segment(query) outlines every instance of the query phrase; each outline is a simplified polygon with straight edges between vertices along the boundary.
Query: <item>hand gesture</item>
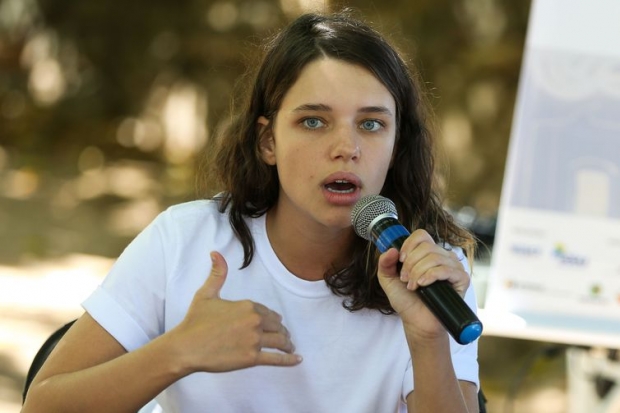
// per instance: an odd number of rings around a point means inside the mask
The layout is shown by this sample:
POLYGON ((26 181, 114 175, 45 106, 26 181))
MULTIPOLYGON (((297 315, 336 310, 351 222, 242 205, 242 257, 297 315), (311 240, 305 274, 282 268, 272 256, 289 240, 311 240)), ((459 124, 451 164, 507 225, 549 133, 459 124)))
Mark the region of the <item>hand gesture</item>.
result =
POLYGON ((288 331, 283 325, 281 316, 263 305, 249 300, 239 301, 228 301, 220 298, 220 291, 226 280, 228 269, 224 256, 216 252, 211 252, 212 268, 206 281, 196 292, 187 314, 182 322, 173 331, 181 344, 180 350, 186 359, 191 371, 199 371, 218 372, 235 370, 259 365, 292 366, 301 363, 301 357, 293 354, 294 350, 288 331))

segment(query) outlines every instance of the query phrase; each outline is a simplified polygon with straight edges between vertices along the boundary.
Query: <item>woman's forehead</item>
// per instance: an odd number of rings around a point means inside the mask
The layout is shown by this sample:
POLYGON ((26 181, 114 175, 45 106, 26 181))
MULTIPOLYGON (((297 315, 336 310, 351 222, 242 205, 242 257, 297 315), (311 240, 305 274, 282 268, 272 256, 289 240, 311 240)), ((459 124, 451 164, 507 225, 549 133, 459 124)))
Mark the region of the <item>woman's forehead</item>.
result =
POLYGON ((374 107, 387 109, 391 114, 395 114, 395 102, 393 96, 383 83, 378 80, 374 74, 364 67, 336 59, 326 58, 310 62, 302 69, 297 79, 285 94, 280 108, 286 107, 289 111, 303 105, 324 105, 334 108, 344 105, 355 106, 361 108, 370 108, 374 107))

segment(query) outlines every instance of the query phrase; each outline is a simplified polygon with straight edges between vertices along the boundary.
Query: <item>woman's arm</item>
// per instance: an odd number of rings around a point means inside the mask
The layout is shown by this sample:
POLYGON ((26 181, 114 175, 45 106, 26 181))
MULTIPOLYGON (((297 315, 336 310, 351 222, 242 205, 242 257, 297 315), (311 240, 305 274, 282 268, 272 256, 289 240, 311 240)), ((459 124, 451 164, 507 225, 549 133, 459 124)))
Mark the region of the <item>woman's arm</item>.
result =
POLYGON ((410 345, 414 367, 414 391, 407 396, 408 413, 423 412, 458 412, 479 413, 476 384, 466 381, 456 379, 450 355, 449 339, 446 333, 445 339, 436 340, 423 344, 418 341, 410 345))
POLYGON ((212 253, 213 264, 210 275, 195 295, 186 316, 178 326, 134 351, 128 352, 88 314, 83 315, 69 330, 53 351, 31 384, 22 413, 44 412, 49 413, 96 412, 134 413, 174 382, 189 374, 199 371, 230 371, 258 365, 291 366, 298 364, 302 360, 293 353, 294 347, 279 315, 263 305, 249 301, 227 301, 220 298, 219 293, 226 279, 227 267, 224 258, 218 253, 212 253), (281 351, 262 351, 276 349, 281 351))
POLYGON ((175 361, 175 352, 163 336, 135 351, 127 353, 123 347, 87 313, 75 322, 55 348, 31 384, 22 412, 98 412, 136 412, 169 385, 184 375, 175 361))
POLYGON ((414 291, 421 285, 427 285, 439 280, 447 280, 462 297, 470 284, 470 277, 456 255, 436 244, 425 230, 416 230, 408 238, 399 251, 391 249, 382 254, 379 260, 378 275, 379 281, 392 306, 401 318, 412 359, 414 369, 414 390, 407 398, 409 412, 458 413, 478 413, 476 387, 473 383, 457 380, 452 361, 449 336, 445 329, 414 291), (397 269, 399 261, 403 264, 400 273, 397 269))

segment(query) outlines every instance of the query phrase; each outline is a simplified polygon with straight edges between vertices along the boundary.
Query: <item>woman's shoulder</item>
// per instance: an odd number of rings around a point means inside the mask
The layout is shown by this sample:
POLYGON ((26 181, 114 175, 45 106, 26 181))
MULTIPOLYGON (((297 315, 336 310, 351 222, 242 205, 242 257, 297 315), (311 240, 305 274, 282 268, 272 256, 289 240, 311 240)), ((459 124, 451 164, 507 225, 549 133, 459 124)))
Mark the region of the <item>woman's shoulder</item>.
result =
POLYGON ((175 204, 170 206, 165 209, 164 214, 168 214, 173 216, 177 219, 200 216, 204 216, 217 214, 221 214, 219 210, 219 202, 214 199, 201 199, 175 204))
POLYGON ((228 215, 226 211, 221 212, 219 208, 219 201, 211 199, 202 199, 176 204, 170 206, 160 213, 156 220, 158 226, 162 229, 170 229, 181 230, 185 232, 207 227, 213 228, 224 225, 229 226, 228 215))

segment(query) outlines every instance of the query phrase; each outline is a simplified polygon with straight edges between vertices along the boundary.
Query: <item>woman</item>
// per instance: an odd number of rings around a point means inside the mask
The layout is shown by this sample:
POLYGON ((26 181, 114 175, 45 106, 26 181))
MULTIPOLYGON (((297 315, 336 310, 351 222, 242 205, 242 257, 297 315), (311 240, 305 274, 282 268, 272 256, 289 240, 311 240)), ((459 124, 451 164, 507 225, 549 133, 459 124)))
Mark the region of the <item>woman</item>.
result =
POLYGON ((444 213, 433 187, 432 141, 426 126, 421 95, 399 54, 377 33, 363 23, 344 14, 325 16, 308 14, 292 22, 269 44, 246 105, 219 138, 205 178, 220 191, 214 198, 177 205, 164 212, 127 247, 103 283, 83 305, 86 311, 61 341, 32 384, 22 412, 135 412, 155 396, 165 412, 476 412, 478 372, 476 343, 458 346, 412 290, 439 280, 448 280, 472 307, 476 307, 463 249, 471 250, 472 238, 444 213), (401 221, 413 231, 399 252, 392 249, 380 255, 373 246, 355 235, 350 224, 351 208, 362 196, 378 193, 395 201, 401 221))

